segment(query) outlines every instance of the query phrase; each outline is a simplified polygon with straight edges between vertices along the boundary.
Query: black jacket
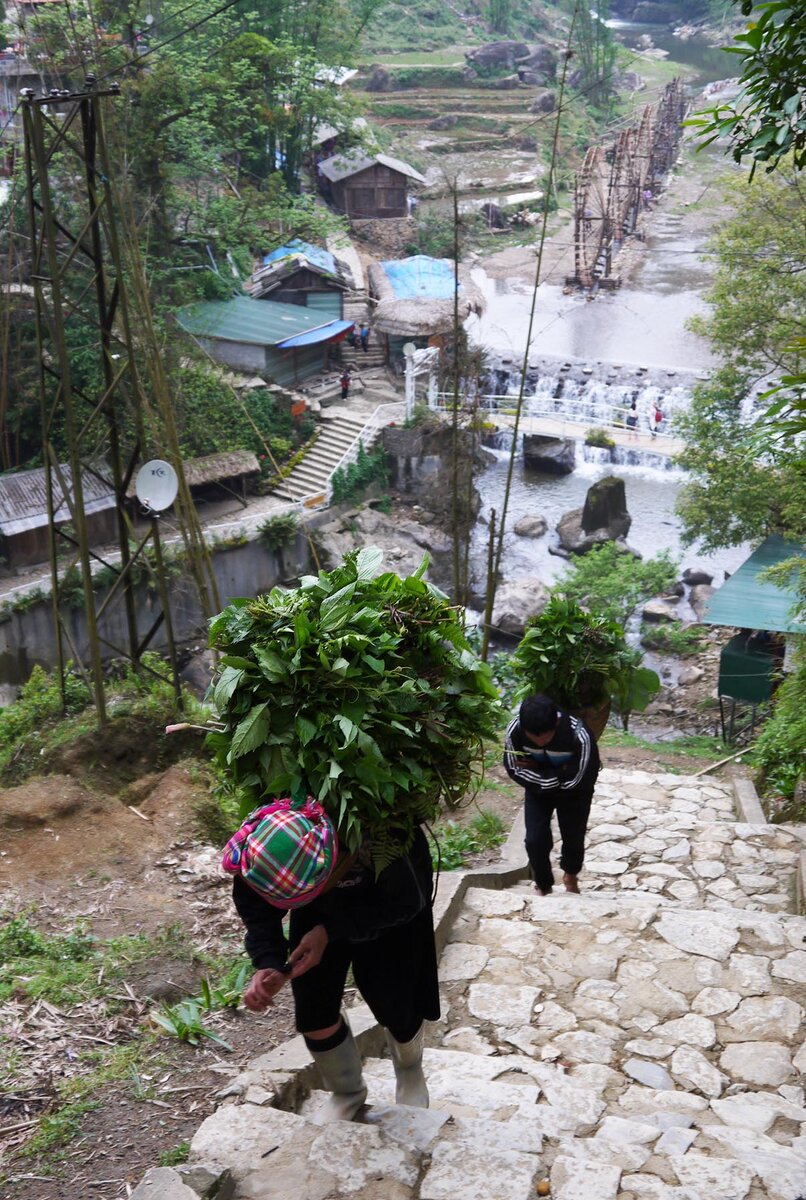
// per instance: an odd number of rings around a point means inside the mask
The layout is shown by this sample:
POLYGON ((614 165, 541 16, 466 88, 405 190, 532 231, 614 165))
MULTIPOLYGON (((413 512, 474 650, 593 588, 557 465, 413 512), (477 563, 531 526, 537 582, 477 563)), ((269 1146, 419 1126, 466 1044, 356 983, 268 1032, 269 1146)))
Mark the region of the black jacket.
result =
MULTIPOLYGON (((391 928, 408 922, 431 904, 432 871, 429 847, 423 831, 418 828, 413 845, 409 853, 394 861, 376 877, 368 853, 364 852, 333 888, 303 907, 292 911, 292 919, 309 929, 318 924, 324 925, 330 941, 364 942, 372 940, 391 928)), ((245 947, 255 969, 280 968, 288 958, 288 944, 283 929, 284 911, 268 903, 237 875, 233 883, 233 901, 246 928, 245 947)))
POLYGON ((503 762, 507 772, 514 781, 525 788, 527 795, 545 795, 555 792, 560 800, 561 793, 592 794, 600 767, 600 759, 595 739, 582 721, 561 712, 557 728, 551 743, 543 749, 569 756, 563 762, 539 761, 527 753, 538 749, 525 738, 517 717, 513 719, 506 730, 503 762))

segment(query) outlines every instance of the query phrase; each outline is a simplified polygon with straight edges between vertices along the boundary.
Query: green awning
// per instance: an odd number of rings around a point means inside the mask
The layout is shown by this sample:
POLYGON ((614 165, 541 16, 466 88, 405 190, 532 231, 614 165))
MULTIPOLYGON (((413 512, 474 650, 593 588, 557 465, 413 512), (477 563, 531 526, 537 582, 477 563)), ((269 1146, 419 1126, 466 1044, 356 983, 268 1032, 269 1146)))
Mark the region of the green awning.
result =
POLYGON ((332 330, 325 314, 300 306, 265 300, 238 297, 225 301, 202 302, 182 308, 175 314, 179 325, 194 336, 274 347, 290 338, 316 330, 322 330, 322 342, 338 334, 340 330, 332 330))
POLYGON ((792 557, 806 558, 806 550, 802 544, 788 541, 779 535, 770 535, 710 599, 705 606, 704 622, 717 625, 785 633, 805 633, 806 626, 793 620, 792 612, 797 598, 793 590, 785 590, 759 578, 762 573, 772 566, 792 557))

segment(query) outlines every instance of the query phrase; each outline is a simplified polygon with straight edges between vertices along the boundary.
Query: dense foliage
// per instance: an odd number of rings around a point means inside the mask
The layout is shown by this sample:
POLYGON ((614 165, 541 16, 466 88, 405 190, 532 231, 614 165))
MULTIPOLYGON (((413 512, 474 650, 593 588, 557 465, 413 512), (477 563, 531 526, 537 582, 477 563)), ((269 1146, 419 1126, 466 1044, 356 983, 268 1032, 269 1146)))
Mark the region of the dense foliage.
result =
POLYGON ((575 601, 589 610, 610 620, 624 624, 639 604, 651 597, 664 593, 677 577, 677 565, 666 550, 654 557, 643 560, 623 551, 613 542, 607 542, 571 560, 569 571, 555 586, 554 590, 575 601))
POLYGON ((717 262, 715 281, 708 297, 713 308, 709 316, 695 323, 696 329, 707 337, 723 364, 697 392, 690 413, 681 417, 680 427, 687 444, 681 461, 691 474, 682 491, 679 506, 687 542, 700 538, 706 550, 761 537, 771 532, 799 536, 806 532, 806 477, 803 448, 795 437, 777 437, 757 421, 760 409, 751 398, 762 380, 796 376, 803 370, 806 327, 806 279, 801 265, 806 261, 806 200, 802 179, 789 165, 772 174, 731 183, 726 196, 736 211, 710 243, 717 262))
POLYGON ((421 578, 426 565, 405 580, 392 573, 376 575, 383 553, 371 547, 350 556, 333 572, 303 577, 299 588, 288 592, 277 589, 256 599, 233 602, 211 625, 210 644, 224 652, 211 697, 225 730, 209 734, 209 742, 239 788, 245 813, 270 796, 315 794, 336 821, 341 838, 352 851, 369 839, 378 869, 409 845, 417 823, 435 819, 442 805, 456 806, 467 794, 481 759, 481 738, 495 733, 499 703, 487 669, 470 651, 458 616, 444 595, 421 578))
POLYGON ((735 101, 718 105, 694 117, 690 123, 698 127, 705 146, 718 138, 727 138, 731 154, 738 163, 749 158, 754 166, 760 162, 766 163, 767 172, 774 170, 783 157, 791 152, 798 169, 806 165, 806 9, 800 0, 733 0, 745 16, 751 18, 745 31, 734 39, 735 44, 725 49, 739 59, 741 92, 735 101))

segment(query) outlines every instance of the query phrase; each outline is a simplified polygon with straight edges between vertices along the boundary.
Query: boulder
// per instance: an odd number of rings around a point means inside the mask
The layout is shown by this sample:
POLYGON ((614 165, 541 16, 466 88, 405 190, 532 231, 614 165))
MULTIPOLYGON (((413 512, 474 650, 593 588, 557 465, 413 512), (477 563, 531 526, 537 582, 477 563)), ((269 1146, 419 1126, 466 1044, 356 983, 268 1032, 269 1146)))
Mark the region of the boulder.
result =
POLYGON ((575 467, 575 443, 573 439, 568 439, 536 434, 523 434, 523 457, 525 466, 553 475, 564 475, 572 473, 575 467))
POLYGON ((669 597, 682 598, 685 594, 685 587, 683 583, 678 581, 669 586, 667 590, 664 593, 664 597, 669 597))
POLYGON ((679 619, 676 602, 657 597, 647 602, 642 611, 642 620, 652 623, 671 622, 679 619))
POLYGON ((526 59, 530 53, 529 46, 522 42, 508 40, 490 43, 466 53, 467 63, 476 70, 484 72, 506 69, 513 70, 516 62, 526 59))
POLYGON ((516 60, 518 68, 523 68, 542 73, 550 79, 554 79, 556 75, 557 58, 555 52, 547 45, 535 46, 526 58, 516 60))
POLYGON ((614 538, 608 528, 603 527, 586 534, 582 527, 583 508, 567 511, 561 518, 556 527, 562 549, 573 554, 583 554, 596 546, 613 541, 621 552, 632 554, 640 558, 626 543, 622 538, 614 538))
POLYGON ((550 90, 545 90, 537 95, 530 105, 529 111, 533 113, 548 113, 553 111, 556 107, 556 94, 550 90))
POLYGON ((521 83, 534 86, 543 86, 546 82, 546 76, 541 72, 535 71, 529 68, 523 67, 518 67, 517 75, 521 83))
POLYGON ((530 538, 537 538, 543 536, 547 531, 548 526, 545 518, 541 514, 521 517, 514 525, 514 531, 518 536, 530 538))
POLYGON ((682 574, 682 581, 686 586, 705 585, 711 585, 713 582, 713 576, 700 568, 686 568, 682 574))
POLYGON ((702 620, 704 616, 707 603, 717 590, 710 586, 705 584, 698 584, 691 587, 689 595, 689 602, 698 618, 702 620))
POLYGON ((631 523, 631 518, 627 510, 624 480, 614 476, 606 476, 591 486, 588 490, 582 515, 582 529, 587 535, 601 529, 607 529, 609 540, 627 536, 631 523))
POLYGON ((491 625, 503 633, 519 637, 523 635, 529 618, 540 614, 548 603, 549 593, 544 583, 538 577, 524 577, 517 580, 501 583, 497 589, 491 625))
POLYGON ((372 73, 366 85, 366 90, 370 92, 379 93, 390 92, 396 90, 396 86, 392 75, 385 67, 375 64, 372 68, 372 73))
POLYGON ((485 202, 481 207, 481 213, 488 228, 492 228, 501 229, 506 227, 506 221, 502 212, 499 206, 492 202, 485 202))
POLYGON ((700 668, 693 666, 687 666, 680 671, 677 682, 679 686, 689 686, 699 681, 704 675, 704 671, 700 668))
POLYGON ((617 89, 633 92, 643 90, 646 86, 646 82, 641 76, 634 72, 628 71, 622 73, 617 77, 616 84, 617 89))
POLYGON ((212 651, 205 649, 190 658, 180 672, 180 678, 183 685, 187 688, 199 699, 204 697, 211 681, 214 668, 214 664, 212 651))

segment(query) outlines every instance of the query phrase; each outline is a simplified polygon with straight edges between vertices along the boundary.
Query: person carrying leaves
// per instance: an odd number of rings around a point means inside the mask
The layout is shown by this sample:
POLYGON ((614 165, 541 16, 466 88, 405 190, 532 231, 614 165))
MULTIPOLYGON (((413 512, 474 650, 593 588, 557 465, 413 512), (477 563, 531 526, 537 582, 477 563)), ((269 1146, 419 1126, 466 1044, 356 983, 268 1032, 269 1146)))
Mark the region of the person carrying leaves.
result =
POLYGON ((354 1119, 367 1097, 358 1047, 341 1008, 348 970, 352 968, 356 987, 380 1024, 384 1026, 397 1080, 396 1102, 426 1108, 430 1100, 422 1068, 424 1021, 440 1018, 436 952, 431 905, 432 871, 429 847, 419 828, 409 852, 397 858, 376 876, 367 847, 352 855, 340 849, 335 827, 321 806, 310 797, 300 804, 284 798, 257 809, 242 825, 225 848, 223 866, 233 876, 233 902, 246 928, 245 945, 256 971, 244 994, 244 1003, 252 1012, 264 1012, 290 979, 297 1023, 330 1096, 324 1120, 354 1119), (288 940, 283 931, 283 913, 290 913, 288 940))

